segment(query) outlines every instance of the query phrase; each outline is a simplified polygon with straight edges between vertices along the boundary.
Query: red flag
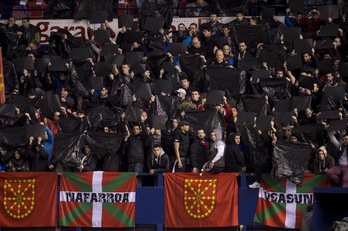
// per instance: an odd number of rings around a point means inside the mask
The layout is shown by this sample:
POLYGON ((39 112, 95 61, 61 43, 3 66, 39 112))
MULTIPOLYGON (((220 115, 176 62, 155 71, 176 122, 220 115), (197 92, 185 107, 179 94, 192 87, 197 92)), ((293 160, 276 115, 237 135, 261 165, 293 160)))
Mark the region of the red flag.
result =
POLYGON ((165 226, 169 228, 174 228, 223 227, 238 226, 238 190, 237 177, 235 173, 205 174, 201 176, 196 173, 165 173, 165 226))
POLYGON ((4 173, 0 173, 0 199, 1 203, 0 208, 0 227, 52 227, 57 225, 57 173, 18 172, 10 173, 2 172, 4 173))
POLYGON ((4 75, 3 70, 2 57, 3 59, 2 54, 2 49, 0 46, 0 103, 2 104, 6 103, 5 94, 4 75))

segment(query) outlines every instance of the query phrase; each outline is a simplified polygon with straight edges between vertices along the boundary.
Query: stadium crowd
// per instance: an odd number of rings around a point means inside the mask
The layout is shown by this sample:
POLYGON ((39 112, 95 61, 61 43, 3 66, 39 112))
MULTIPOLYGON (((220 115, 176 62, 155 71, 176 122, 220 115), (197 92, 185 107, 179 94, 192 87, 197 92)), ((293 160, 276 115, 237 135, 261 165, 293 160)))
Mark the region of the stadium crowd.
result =
MULTIPOLYGON (((348 68, 347 25, 345 12, 312 7, 300 12, 287 8, 284 23, 280 22, 274 11, 263 10, 263 17, 245 17, 245 12, 237 11, 234 20, 225 24, 220 22, 220 16, 214 11, 205 12, 189 7, 185 13, 189 16, 209 16, 207 22, 200 25, 180 23, 175 31, 164 28, 161 20, 145 20, 138 31, 132 28, 133 24, 125 23, 119 33, 109 26, 108 21, 103 21, 95 31, 89 21, 87 37, 76 37, 64 29, 51 33, 49 50, 40 44, 39 28, 32 24, 29 18, 23 18, 19 24, 15 17, 9 17, 7 23, 1 26, 1 34, 6 100, 0 109, 1 162, 3 171, 92 171, 96 170, 158 173, 170 171, 185 172, 255 172, 256 179, 251 188, 260 187, 261 173, 275 171, 278 167, 274 153, 279 153, 278 146, 301 145, 309 149, 309 154, 295 153, 305 166, 304 170, 327 175, 336 186, 348 187, 348 135, 345 131, 347 126, 347 86, 348 68), (112 147, 101 139, 79 139, 93 136, 95 131, 98 137, 109 134, 106 139, 115 141, 112 147), (24 141, 11 140, 17 130, 24 141), (41 136, 26 128, 42 130, 41 136), (71 143, 72 137, 78 137, 78 141, 71 143), (107 146, 108 151, 97 148, 107 146)), ((192 7, 206 6, 203 1, 197 0, 192 7)), ((293 150, 285 150, 285 156, 293 150)), ((124 23, 130 18, 124 16, 124 23)))

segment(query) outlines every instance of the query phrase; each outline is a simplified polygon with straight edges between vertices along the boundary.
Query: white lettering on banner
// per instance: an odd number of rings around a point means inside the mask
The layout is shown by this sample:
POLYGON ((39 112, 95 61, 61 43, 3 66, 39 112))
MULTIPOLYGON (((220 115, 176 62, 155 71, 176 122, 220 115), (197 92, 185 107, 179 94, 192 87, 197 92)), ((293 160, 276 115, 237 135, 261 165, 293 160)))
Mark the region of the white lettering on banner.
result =
MULTIPOLYGON (((37 26, 39 28, 41 37, 41 44, 47 44, 50 36, 51 32, 56 32, 60 29, 65 29, 75 36, 78 37, 83 37, 87 36, 87 20, 76 21, 72 19, 58 19, 54 20, 50 19, 31 19, 30 23, 37 26)), ((191 23, 195 23, 199 25, 203 23, 208 21, 208 18, 184 18, 174 17, 170 30, 175 31, 178 26, 178 24, 183 23, 188 27, 191 23)), ((111 22, 109 22, 109 26, 117 33, 122 29, 118 27, 118 21, 119 20, 115 19, 111 22)), ((219 20, 223 23, 227 23, 235 19, 232 17, 224 17, 219 20)), ((100 25, 96 24, 90 26, 94 29, 98 29, 100 25)), ((278 17, 279 22, 284 22, 284 17, 278 17)), ((7 24, 7 20, 0 20, 0 24, 1 23, 7 24)), ((139 19, 134 19, 136 23, 139 19)))

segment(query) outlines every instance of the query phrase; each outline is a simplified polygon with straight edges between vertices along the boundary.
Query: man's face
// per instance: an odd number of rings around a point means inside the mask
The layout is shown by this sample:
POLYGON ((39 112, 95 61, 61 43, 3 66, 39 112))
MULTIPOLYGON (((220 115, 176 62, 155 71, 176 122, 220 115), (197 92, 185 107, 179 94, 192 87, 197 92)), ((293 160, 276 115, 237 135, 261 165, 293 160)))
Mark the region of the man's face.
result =
POLYGON ((340 46, 341 44, 341 39, 339 38, 335 38, 333 42, 336 46, 340 46))
POLYGON ((29 24, 28 20, 24 19, 23 21, 22 19, 22 26, 26 28, 30 25, 29 24))
POLYGON ((133 134, 136 135, 140 134, 140 127, 138 126, 134 126, 132 132, 133 130, 133 134))
POLYGON ((209 38, 211 35, 211 31, 207 30, 203 30, 203 35, 205 38, 209 38))
POLYGON ((161 152, 161 148, 160 147, 157 147, 153 148, 153 153, 156 157, 160 156, 161 152))
POLYGON ((101 23, 101 30, 106 30, 107 28, 105 23, 101 23))
POLYGON ((216 22, 217 20, 217 15, 216 14, 212 14, 211 16, 210 14, 210 21, 212 22, 216 22))
POLYGON ((11 17, 8 19, 8 24, 11 28, 15 23, 15 18, 11 17))
POLYGON ((189 27, 189 30, 195 33, 197 32, 197 27, 193 24, 192 23, 189 27))
POLYGON ((312 115, 313 111, 309 108, 308 107, 305 111, 305 114, 307 118, 310 118, 312 115))
POLYGON ((228 36, 230 31, 230 29, 228 28, 222 28, 221 31, 224 36, 228 36))
POLYGON ((197 137, 202 140, 205 138, 205 133, 203 129, 199 130, 197 132, 197 137))
POLYGON ((84 150, 85 155, 90 155, 91 154, 91 150, 90 146, 86 146, 85 145, 84 150))
POLYGON ((121 70, 122 68, 122 73, 127 74, 128 74, 130 69, 129 65, 122 65, 121 70))
POLYGON ((239 51, 241 52, 245 51, 247 47, 245 43, 243 42, 241 43, 239 43, 239 51))
POLYGON ((211 132, 210 137, 210 138, 213 142, 216 141, 216 132, 211 132))
POLYGON ((107 96, 108 92, 108 91, 104 86, 100 92, 100 96, 103 97, 107 96))
POLYGON ((277 71, 277 77, 284 77, 284 72, 282 71, 277 71))
POLYGON ((54 121, 59 121, 60 112, 59 114, 59 112, 55 112, 53 117, 54 121))
POLYGON ((319 160, 324 160, 325 156, 324 152, 320 150, 319 150, 317 154, 319 160))
POLYGON ((229 55, 231 49, 230 48, 228 45, 224 45, 223 47, 223 51, 224 55, 229 55))
POLYGON ((192 101, 198 101, 200 97, 200 95, 198 91, 192 91, 191 93, 191 97, 192 101))
POLYGON ((68 90, 67 92, 65 88, 62 88, 61 91, 61 97, 65 98, 66 97, 68 96, 68 90))
POLYGON ((234 138, 236 144, 240 144, 240 136, 235 136, 235 140, 234 138))
POLYGON ((311 56, 307 53, 306 52, 303 56, 303 58, 306 63, 310 62, 311 58, 311 56))
POLYGON ((190 83, 187 79, 183 79, 182 81, 181 79, 181 84, 182 88, 187 89, 189 88, 190 83))
POLYGON ((178 29, 179 32, 184 32, 186 30, 185 25, 181 24, 179 24, 178 29))
POLYGON ((204 2, 204 0, 196 0, 197 5, 202 6, 204 2))
POLYGON ((190 129, 189 125, 183 125, 182 128, 183 129, 185 133, 189 132, 189 127, 190 129))
POLYGON ((198 48, 202 47, 201 46, 201 42, 197 39, 199 38, 195 38, 191 40, 193 41, 191 42, 193 46, 193 47, 198 48))
POLYGON ((244 17, 243 14, 239 13, 236 15, 236 20, 240 22, 243 21, 244 17))
POLYGON ((298 141, 297 137, 293 135, 293 136, 290 137, 290 142, 294 143, 298 141))
POLYGON ((224 56, 223 51, 219 50, 216 52, 216 58, 217 62, 222 62, 224 60, 224 56))
POLYGON ((326 81, 333 81, 333 75, 331 73, 327 73, 329 74, 326 74, 326 81))
POLYGON ((343 142, 342 142, 344 146, 347 146, 348 144, 348 135, 345 135, 342 139, 343 142))

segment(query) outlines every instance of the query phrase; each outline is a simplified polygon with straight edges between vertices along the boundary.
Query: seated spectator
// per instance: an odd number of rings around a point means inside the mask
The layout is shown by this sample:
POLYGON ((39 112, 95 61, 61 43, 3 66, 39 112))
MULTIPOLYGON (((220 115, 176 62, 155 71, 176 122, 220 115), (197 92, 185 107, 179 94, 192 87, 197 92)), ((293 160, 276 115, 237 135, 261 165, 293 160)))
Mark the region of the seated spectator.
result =
POLYGON ((14 149, 13 152, 11 159, 8 161, 7 166, 7 171, 10 172, 28 172, 29 170, 29 164, 27 160, 23 157, 19 149, 14 149))
POLYGON ((96 167, 97 163, 97 158, 91 148, 88 144, 86 144, 83 149, 83 154, 80 165, 76 168, 81 172, 94 171, 96 167))
POLYGON ((334 158, 330 155, 329 156, 326 149, 324 146, 320 146, 322 147, 319 147, 316 153, 316 155, 313 162, 313 173, 318 174, 326 174, 327 170, 335 166, 335 162, 334 158))
POLYGON ((149 174, 152 175, 158 173, 162 173, 170 171, 169 165, 170 166, 169 156, 165 153, 164 152, 161 146, 162 145, 155 144, 157 145, 154 145, 152 150, 152 154, 148 156, 147 162, 147 166, 149 170, 149 174))

